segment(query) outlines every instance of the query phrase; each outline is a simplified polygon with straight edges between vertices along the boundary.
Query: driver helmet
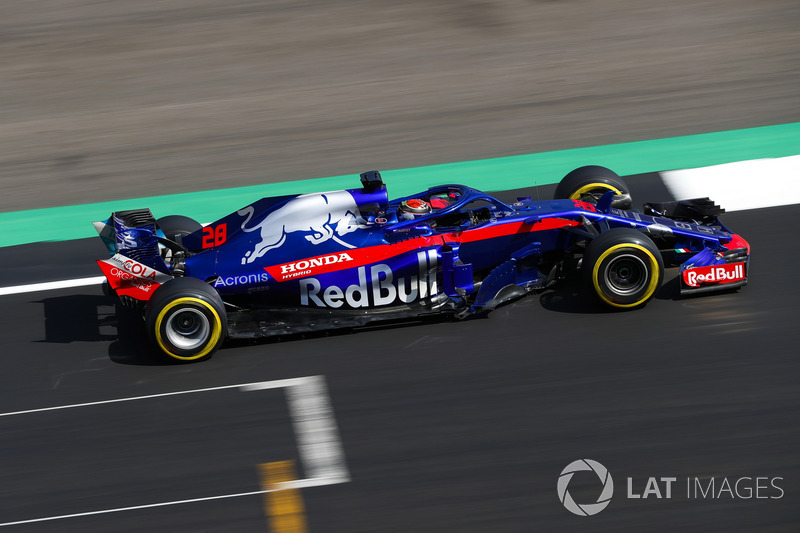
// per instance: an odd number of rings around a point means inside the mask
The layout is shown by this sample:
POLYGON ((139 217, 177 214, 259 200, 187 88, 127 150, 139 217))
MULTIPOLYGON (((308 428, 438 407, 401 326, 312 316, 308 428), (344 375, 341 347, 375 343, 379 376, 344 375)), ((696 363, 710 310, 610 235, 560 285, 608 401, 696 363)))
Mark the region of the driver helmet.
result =
POLYGON ((430 204, 424 200, 420 199, 411 199, 402 201, 398 210, 400 218, 404 220, 411 220, 419 216, 425 215, 430 213, 432 209, 430 204))

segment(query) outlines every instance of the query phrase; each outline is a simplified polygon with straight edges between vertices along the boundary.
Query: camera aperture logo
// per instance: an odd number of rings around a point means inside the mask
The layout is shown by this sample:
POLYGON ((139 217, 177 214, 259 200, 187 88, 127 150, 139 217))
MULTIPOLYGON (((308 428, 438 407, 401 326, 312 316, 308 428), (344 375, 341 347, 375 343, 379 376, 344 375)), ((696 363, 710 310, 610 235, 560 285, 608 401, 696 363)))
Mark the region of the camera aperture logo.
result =
POLYGON ((607 507, 610 502, 613 495, 614 486, 612 477, 606 468, 598 462, 590 459, 579 459, 566 466, 562 471, 558 479, 557 488, 559 499, 566 509, 575 514, 581 516, 591 516, 597 514, 607 507), (581 504, 576 503, 568 491, 568 486, 574 474, 580 471, 593 471, 598 477, 602 485, 602 490, 595 503, 581 504))

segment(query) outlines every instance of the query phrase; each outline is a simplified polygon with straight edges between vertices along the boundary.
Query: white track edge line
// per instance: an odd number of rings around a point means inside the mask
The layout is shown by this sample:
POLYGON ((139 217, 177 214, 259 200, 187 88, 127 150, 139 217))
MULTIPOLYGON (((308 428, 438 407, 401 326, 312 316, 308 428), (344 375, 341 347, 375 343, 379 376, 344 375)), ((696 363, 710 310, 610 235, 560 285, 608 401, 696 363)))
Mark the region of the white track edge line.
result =
POLYGON ((271 489, 188 499, 125 507, 54 516, 0 523, 0 527, 19 525, 83 517, 137 510, 217 500, 257 495, 286 490, 323 486, 347 482, 339 478, 310 478, 281 483, 277 488, 271 489))
POLYGON ((0 296, 45 291, 94 285, 99 285, 107 279, 103 276, 96 276, 94 277, 66 280, 38 283, 6 287, 0 287, 0 296))
POLYGON ((316 379, 312 376, 307 377, 291 378, 279 380, 231 385, 154 394, 133 397, 129 397, 106 400, 40 408, 0 413, 0 417, 7 417, 35 413, 99 405, 125 402, 179 395, 239 388, 245 391, 261 390, 281 388, 289 387, 306 383, 310 380, 316 379))

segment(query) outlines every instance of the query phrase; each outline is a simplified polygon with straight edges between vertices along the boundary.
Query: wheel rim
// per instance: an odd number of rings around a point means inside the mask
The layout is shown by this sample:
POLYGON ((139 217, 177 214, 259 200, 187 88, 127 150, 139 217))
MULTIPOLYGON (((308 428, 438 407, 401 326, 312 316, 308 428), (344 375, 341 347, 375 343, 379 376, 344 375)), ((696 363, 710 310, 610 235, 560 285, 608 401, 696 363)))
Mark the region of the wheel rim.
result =
POLYGON ((167 319, 165 326, 165 333, 168 341, 174 346, 182 350, 191 350, 196 349, 204 345, 208 338, 211 331, 211 325, 207 316, 197 309, 189 308, 184 308, 170 315, 167 319))
POLYGON ((604 275, 604 281, 607 287, 619 295, 627 296, 641 291, 648 283, 648 269, 646 263, 638 256, 631 254, 622 254, 612 259, 605 270, 604 275))
POLYGON ((613 191, 617 195, 622 194, 622 191, 615 187, 609 184, 597 183, 590 183, 576 190, 570 197, 570 199, 577 200, 586 201, 590 203, 596 204, 602 195, 609 191, 613 191))

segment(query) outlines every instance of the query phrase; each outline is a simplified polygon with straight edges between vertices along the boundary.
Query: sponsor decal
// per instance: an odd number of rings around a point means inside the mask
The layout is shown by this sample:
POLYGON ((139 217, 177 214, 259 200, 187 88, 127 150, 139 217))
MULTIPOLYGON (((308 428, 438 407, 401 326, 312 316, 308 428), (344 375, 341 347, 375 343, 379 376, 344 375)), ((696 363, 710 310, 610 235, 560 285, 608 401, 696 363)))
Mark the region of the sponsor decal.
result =
POLYGON ((146 228, 142 228, 128 227, 122 224, 115 223, 115 243, 118 250, 123 250, 134 249, 148 246, 155 242, 155 238, 151 230, 146 228))
POLYGON ((303 233, 305 240, 314 246, 332 240, 344 247, 351 249, 356 247, 339 238, 364 226, 359 223, 360 216, 357 205, 351 194, 345 190, 325 193, 300 195, 289 201, 281 207, 271 212, 260 222, 252 227, 248 226, 255 211, 252 205, 237 212, 245 218, 240 227, 245 232, 259 232, 260 241, 254 245, 253 250, 247 251, 242 259, 242 264, 252 263, 265 255, 268 251, 282 247, 290 233, 303 233))
POLYGON ((265 271, 260 273, 254 273, 231 276, 221 276, 216 279, 213 285, 215 287, 229 287, 260 284, 269 281, 269 276, 265 271))
POLYGON ((406 303, 431 297, 438 293, 436 277, 437 254, 435 249, 417 252, 418 274, 408 278, 402 277, 395 278, 395 274, 389 265, 381 263, 370 266, 368 271, 366 266, 357 267, 358 283, 343 288, 336 285, 329 285, 323 289, 321 283, 317 278, 311 277, 300 280, 301 305, 325 308, 338 308, 346 305, 352 308, 388 306, 397 302, 406 303))
POLYGON ((634 211, 621 210, 616 208, 611 208, 610 213, 623 218, 627 218, 635 220, 638 222, 642 222, 642 218, 641 218, 640 214, 634 211))
POLYGON ((172 277, 120 254, 117 254, 109 259, 98 261, 98 264, 108 280, 110 287, 120 295, 126 295, 141 300, 148 300, 154 290, 172 277))
POLYGON ((710 235, 714 235, 714 230, 708 227, 700 225, 692 224, 680 221, 672 220, 667 220, 677 228, 685 230, 698 232, 703 233, 710 235))
POLYGON ((132 288, 145 293, 149 293, 154 286, 156 287, 160 285, 149 279, 144 279, 125 270, 115 267, 111 267, 107 272, 107 277, 112 288, 116 290, 128 288, 132 288), (118 281, 112 282, 112 277, 118 281))
POLYGON ((123 273, 129 274, 136 277, 149 280, 155 280, 158 273, 157 271, 147 266, 132 259, 117 254, 109 260, 117 264, 121 270, 120 273, 120 279, 132 279, 130 278, 121 278, 123 273))
POLYGON ((354 261, 350 253, 342 252, 340 253, 314 257, 290 263, 265 267, 277 281, 282 281, 295 278, 321 274, 329 272, 341 270, 350 266, 347 263, 354 261))
POLYGON ((685 284, 690 287, 699 287, 704 284, 713 284, 730 283, 745 280, 745 267, 744 263, 731 263, 729 264, 717 265, 693 268, 684 271, 682 277, 685 284))
POLYGON ((326 273, 382 262, 402 254, 433 246, 439 246, 447 242, 468 243, 529 232, 556 229, 568 226, 578 226, 579 222, 554 217, 542 219, 531 224, 519 221, 488 226, 472 230, 431 236, 420 236, 392 244, 384 244, 355 249, 345 252, 309 258, 294 262, 264 267, 274 281, 280 282, 301 277, 326 273))
POLYGON ((119 287, 115 289, 118 295, 123 296, 128 296, 141 301, 148 301, 152 295, 152 292, 161 285, 160 283, 148 282, 132 282, 128 285, 119 287))
POLYGON ((113 267, 108 271, 108 275, 113 277, 119 280, 130 281, 132 285, 140 285, 150 287, 148 286, 154 282, 150 280, 143 279, 137 276, 119 268, 113 267))
POLYGON ((594 205, 584 201, 578 200, 573 200, 575 207, 585 210, 593 212, 597 212, 595 207, 594 205))
POLYGON ((129 249, 138 247, 138 242, 136 232, 136 230, 133 229, 117 232, 118 241, 122 249, 129 249))
POLYGON ((675 229, 703 233, 712 236, 716 234, 714 230, 708 227, 660 217, 643 216, 635 211, 629 211, 612 208, 609 213, 617 216, 645 223, 649 220, 653 221, 645 227, 646 231, 654 235, 670 235, 674 233, 675 229))

